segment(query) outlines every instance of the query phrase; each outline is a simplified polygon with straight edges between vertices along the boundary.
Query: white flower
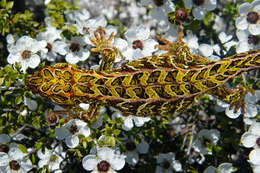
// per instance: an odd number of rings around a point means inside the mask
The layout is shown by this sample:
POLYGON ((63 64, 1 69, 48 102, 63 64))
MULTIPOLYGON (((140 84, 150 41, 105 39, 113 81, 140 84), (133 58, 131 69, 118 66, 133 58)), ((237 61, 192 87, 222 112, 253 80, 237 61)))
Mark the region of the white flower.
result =
POLYGON ((140 127, 144 125, 144 123, 148 122, 152 119, 149 117, 140 117, 132 115, 126 116, 122 116, 122 113, 118 111, 117 111, 112 114, 113 119, 114 118, 119 118, 121 117, 123 119, 124 123, 122 126, 122 130, 123 129, 127 131, 131 130, 134 126, 134 124, 138 127, 140 127))
POLYGON ((42 32, 41 32, 37 35, 37 39, 40 40, 44 40, 47 42, 47 46, 48 52, 41 51, 41 57, 46 59, 49 61, 54 61, 58 55, 65 55, 67 52, 66 48, 66 44, 64 41, 60 41, 62 40, 62 37, 60 35, 62 31, 61 30, 57 30, 55 27, 51 26, 47 26, 46 31, 42 32))
POLYGON ((126 162, 131 165, 134 166, 138 163, 139 159, 139 152, 140 154, 144 154, 148 153, 149 148, 149 144, 142 138, 141 142, 137 144, 136 143, 133 136, 130 136, 130 138, 122 141, 122 142, 125 146, 127 151, 124 153, 126 156, 126 162))
POLYGON ((153 0, 141 0, 141 4, 145 6, 150 5, 152 5, 152 11, 151 15, 156 21, 157 19, 158 27, 166 31, 171 29, 170 28, 171 25, 168 19, 168 12, 175 11, 175 7, 174 3, 170 0, 164 0, 166 1, 160 0, 157 1, 153 0))
POLYGON ((0 144, 6 144, 10 142, 11 140, 12 139, 8 136, 10 135, 4 134, 0 134, 0 144))
POLYGON ((37 109, 38 105, 36 101, 30 98, 26 97, 24 97, 24 103, 31 111, 35 111, 37 109))
MULTIPOLYGON (((237 42, 233 40, 232 39, 232 35, 228 35, 224 32, 223 31, 219 33, 218 37, 221 43, 225 49, 224 51, 223 49, 224 56, 227 52, 232 46, 237 45, 237 42)), ((222 49, 218 46, 220 45, 214 45, 213 50, 214 48, 214 50, 218 55, 222 55, 220 53, 220 49, 222 49)))
POLYGON ((155 172, 156 173, 169 173, 174 171, 179 172, 183 171, 182 170, 182 166, 181 163, 177 160, 175 160, 175 154, 171 152, 165 154, 161 153, 157 159, 157 166, 155 172))
POLYGON ((259 36, 256 36, 249 33, 249 31, 245 30, 237 30, 236 33, 236 35, 239 41, 236 47, 236 52, 239 53, 245 52, 251 50, 255 50, 260 49, 260 40, 259 36))
POLYGON ((56 145, 54 144, 53 143, 52 147, 56 147, 52 149, 53 150, 45 149, 43 154, 42 149, 37 151, 37 156, 39 157, 40 161, 38 163, 38 167, 41 168, 46 165, 47 165, 51 172, 54 171, 54 173, 61 173, 60 166, 61 163, 64 159, 66 154, 63 150, 63 148, 61 144, 57 145, 59 146, 54 146, 56 145))
POLYGON ((185 8, 190 8, 195 7, 192 9, 192 13, 195 18, 199 20, 201 20, 205 17, 206 13, 206 11, 211 11, 215 9, 217 5, 217 1, 215 0, 205 0, 197 1, 189 0, 185 0, 185 8))
POLYGON ((211 143, 216 145, 220 137, 220 132, 218 130, 214 129, 206 130, 208 129, 202 129, 198 134, 198 139, 196 139, 193 143, 192 147, 193 147, 195 151, 203 155, 208 154, 212 154, 204 144, 205 139, 206 140, 209 140, 210 142, 211 143))
POLYGON ((106 147, 104 148, 97 149, 97 153, 96 155, 92 154, 85 156, 82 161, 83 168, 88 171, 92 171, 92 173, 115 173, 115 170, 120 170, 124 167, 125 163, 125 156, 123 155, 121 155, 114 150, 106 147))
POLYGON ((260 1, 258 0, 256 0, 251 3, 246 2, 246 3, 241 4, 239 8, 239 16, 236 20, 236 27, 241 30, 247 30, 248 28, 249 33, 253 35, 259 35, 260 33, 260 1))
POLYGON ((16 147, 13 147, 9 149, 8 154, 3 152, 0 152, 0 170, 1 170, 5 173, 26 173, 33 168, 32 164, 29 158, 26 158, 26 154, 24 153, 16 147))
POLYGON ((85 20, 77 20, 75 25, 77 28, 79 33, 80 32, 82 34, 89 34, 91 33, 100 27, 105 28, 107 24, 107 22, 104 16, 102 15, 100 16, 98 16, 98 17, 85 20))
POLYGON ((258 165, 259 167, 260 163, 260 156, 259 158, 260 154, 260 148, 259 148, 252 150, 249 154, 249 162, 253 164, 254 165, 258 165))
POLYGON ((65 57, 65 59, 68 63, 75 64, 79 62, 80 61, 84 61, 89 57, 90 53, 90 52, 86 47, 86 43, 83 37, 72 37, 71 40, 67 40, 67 47, 68 51, 65 57))
POLYGON ((61 140, 65 139, 65 141, 66 145, 70 148, 74 148, 78 146, 79 142, 79 140, 78 135, 81 134, 87 137, 90 135, 90 130, 86 123, 78 119, 73 119, 71 120, 65 124, 60 128, 56 128, 55 131, 55 135, 58 140, 61 140))
POLYGON ((241 138, 241 142, 243 145, 244 146, 248 148, 254 147, 255 148, 260 148, 260 123, 256 122, 249 128, 249 130, 243 134, 241 138))
POLYGON ((253 172, 256 173, 260 173, 260 165, 251 165, 252 169, 253 167, 253 172))
POLYGON ((159 44, 154 40, 149 38, 150 36, 150 29, 147 27, 141 25, 135 28, 131 28, 125 32, 125 36, 127 40, 128 44, 128 46, 124 51, 123 49, 122 53, 127 59, 128 60, 132 61, 142 57, 151 56, 153 52, 154 52, 157 50, 155 47, 155 45, 159 44))
POLYGON ((24 72, 25 72, 28 67, 32 68, 36 68, 39 64, 40 62, 40 58, 38 54, 36 54, 40 51, 47 52, 46 45, 47 47, 47 42, 45 41, 38 41, 27 36, 22 36, 22 37, 18 39, 15 43, 16 44, 11 45, 8 50, 9 50, 10 53, 7 58, 8 63, 13 64, 17 62, 21 63, 23 73, 24 72))
POLYGON ((235 170, 231 163, 223 163, 219 165, 218 168, 212 167, 214 166, 210 166, 205 170, 202 172, 204 173, 230 173, 235 171, 235 170))
POLYGON ((70 13, 68 13, 66 14, 66 18, 69 22, 73 23, 78 22, 83 22, 90 18, 90 14, 88 10, 85 8, 81 9, 83 10, 76 10, 70 13))

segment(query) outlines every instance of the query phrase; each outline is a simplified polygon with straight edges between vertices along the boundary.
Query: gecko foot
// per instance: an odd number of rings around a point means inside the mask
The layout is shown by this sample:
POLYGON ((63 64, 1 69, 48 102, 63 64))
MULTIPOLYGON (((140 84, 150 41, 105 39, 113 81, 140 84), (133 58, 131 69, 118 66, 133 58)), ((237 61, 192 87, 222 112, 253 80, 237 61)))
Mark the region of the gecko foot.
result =
POLYGON ((231 102, 233 103, 231 103, 229 108, 230 110, 234 108, 234 113, 237 113, 238 110, 241 109, 241 111, 244 115, 245 111, 245 97, 247 93, 248 92, 252 92, 250 93, 254 94, 254 90, 253 89, 241 86, 240 85, 237 92, 236 92, 237 94, 233 95, 232 97, 234 96, 234 101, 231 102), (239 97, 236 97, 240 99, 235 99, 235 96, 237 95, 239 97))
POLYGON ((105 34, 105 32, 102 27, 99 27, 95 32, 94 30, 94 34, 95 38, 90 38, 90 40, 95 46, 95 48, 92 48, 91 51, 94 52, 98 52, 102 53, 105 49, 110 49, 114 47, 111 46, 111 42, 114 36, 113 31, 110 35, 108 39, 106 39, 105 34))

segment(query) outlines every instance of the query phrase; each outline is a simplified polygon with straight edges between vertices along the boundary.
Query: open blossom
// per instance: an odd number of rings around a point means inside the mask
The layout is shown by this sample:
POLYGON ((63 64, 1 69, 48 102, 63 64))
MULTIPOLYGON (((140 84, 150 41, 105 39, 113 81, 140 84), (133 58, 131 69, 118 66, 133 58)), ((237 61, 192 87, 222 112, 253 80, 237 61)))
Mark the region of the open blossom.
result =
POLYGON ((58 140, 62 140, 65 139, 65 141, 66 145, 70 148, 74 148, 78 146, 79 142, 79 140, 78 135, 81 134, 87 137, 90 135, 90 130, 86 123, 81 120, 77 119, 73 119, 71 120, 65 124, 60 128, 56 128, 55 131, 55 135, 58 140))
POLYGON ((84 61, 89 57, 90 53, 90 52, 86 47, 86 43, 83 37, 81 37, 75 36, 77 37, 72 37, 71 40, 67 40, 67 49, 68 51, 65 57, 65 59, 68 63, 75 64, 79 62, 80 61, 84 61))
POLYGON ((125 163, 125 156, 123 155, 121 155, 114 150, 110 148, 104 147, 106 148, 101 148, 97 149, 97 153, 96 155, 92 154, 90 154, 84 157, 82 161, 83 168, 88 171, 92 171, 92 173, 115 173, 115 170, 120 170, 124 167, 125 163))
POLYGON ((131 135, 129 139, 126 135, 125 139, 123 139, 121 140, 123 144, 124 144, 126 148, 126 152, 124 153, 126 156, 126 162, 131 165, 134 166, 139 162, 139 154, 144 154, 148 153, 149 148, 149 144, 146 142, 144 138, 138 143, 137 144, 133 136, 132 137, 131 135))
POLYGON ((182 166, 181 163, 177 160, 175 158, 175 153, 170 152, 168 153, 161 153, 157 159, 157 166, 155 172, 156 173, 169 173, 174 171, 179 172, 183 171, 182 170, 182 166))
POLYGON ((194 141, 192 146, 196 152, 197 152, 203 155, 208 154, 213 154, 207 150, 209 149, 204 145, 205 142, 203 141, 207 140, 211 142, 211 143, 216 145, 220 137, 220 132, 216 129, 212 129, 208 130, 206 129, 202 129, 198 134, 198 138, 194 141))
POLYGON ((39 168, 41 168, 46 165, 49 167, 50 171, 54 171, 54 173, 62 173, 62 171, 60 169, 60 165, 61 163, 64 159, 66 154, 63 150, 63 148, 61 144, 57 146, 54 145, 56 144, 53 144, 52 147, 55 147, 51 150, 47 149, 46 148, 44 152, 42 152, 42 150, 40 150, 37 151, 37 155, 39 158, 40 159, 38 163, 39 168))
POLYGON ((145 6, 151 5, 152 7, 152 12, 151 14, 152 18, 156 20, 158 24, 158 27, 162 30, 167 31, 167 30, 171 31, 171 24, 168 19, 168 13, 172 11, 175 11, 175 7, 174 3, 170 0, 141 0, 141 4, 145 6))
POLYGON ((248 131, 243 134, 241 138, 241 142, 243 145, 244 146, 248 148, 254 147, 255 148, 260 148, 260 123, 256 122, 252 124, 248 131))
POLYGON ((128 44, 128 46, 124 51, 123 49, 122 53, 127 59, 128 60, 132 61, 142 57, 151 56, 153 52, 155 52, 157 49, 155 47, 158 43, 154 40, 150 38, 150 29, 147 27, 143 26, 139 26, 135 28, 131 28, 125 32, 125 36, 127 40, 128 44))
POLYGON ((0 152, 0 172, 7 173, 26 173, 32 169, 33 167, 31 162, 29 158, 27 158, 26 154, 16 147, 11 147, 8 152, 9 153, 0 152))
POLYGON ((144 125, 145 123, 150 121, 152 119, 149 117, 140 117, 132 115, 127 116, 123 116, 121 112, 117 111, 112 114, 113 119, 114 118, 119 118, 121 117, 123 119, 124 123, 122 126, 122 130, 123 128, 126 132, 127 131, 131 130, 134 126, 134 124, 138 127, 140 127, 144 125))
POLYGON ((206 13, 206 11, 211 11, 215 9, 217 5, 217 0, 199 0, 201 1, 195 0, 185 0, 185 8, 193 8, 192 11, 193 16, 197 19, 200 20, 201 20, 205 17, 206 13))
POLYGON ((247 30, 248 28, 249 33, 253 35, 259 35, 260 33, 260 1, 258 0, 256 0, 251 3, 246 2, 246 3, 241 4, 239 8, 239 16, 236 20, 236 27, 241 30, 247 30))
POLYGON ((37 40, 45 40, 47 43, 47 47, 48 51, 47 52, 43 51, 41 51, 41 56, 43 59, 47 59, 49 61, 54 61, 58 55, 65 55, 67 51, 66 48, 66 43, 63 41, 61 41, 62 39, 61 35, 60 35, 62 31, 61 30, 57 30, 55 27, 51 26, 47 26, 46 31, 42 32, 40 32, 37 36, 37 40))
POLYGON ((47 53, 48 49, 47 51, 46 45, 47 47, 47 42, 43 40, 42 41, 38 41, 28 36, 22 36, 15 42, 11 45, 8 46, 9 53, 10 53, 7 58, 8 63, 13 64, 17 62, 21 64, 22 71, 25 72, 28 67, 32 68, 36 68, 39 64, 41 60, 40 61, 40 57, 37 53, 41 51, 47 53))

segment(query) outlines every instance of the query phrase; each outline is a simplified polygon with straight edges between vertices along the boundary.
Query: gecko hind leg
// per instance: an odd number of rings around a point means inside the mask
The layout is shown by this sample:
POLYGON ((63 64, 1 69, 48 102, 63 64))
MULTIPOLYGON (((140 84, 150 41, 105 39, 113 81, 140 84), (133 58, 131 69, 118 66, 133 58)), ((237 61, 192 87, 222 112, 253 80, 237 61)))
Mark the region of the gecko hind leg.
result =
POLYGON ((197 65, 204 65, 210 62, 208 59, 199 55, 192 54, 188 46, 183 40, 182 38, 183 38, 181 29, 179 26, 178 31, 178 41, 174 42, 172 42, 161 37, 160 36, 156 36, 158 40, 164 43, 166 45, 157 45, 154 47, 163 50, 168 51, 168 56, 173 59, 173 61, 181 67, 197 65))
POLYGON ((234 108, 234 113, 236 113, 240 108, 242 113, 245 113, 245 97, 248 92, 250 92, 253 94, 254 94, 254 90, 243 86, 239 86, 236 90, 232 90, 224 86, 220 86, 216 88, 215 91, 211 91, 215 93, 212 94, 215 95, 221 100, 225 102, 230 104, 229 110, 230 108, 230 110, 234 108))

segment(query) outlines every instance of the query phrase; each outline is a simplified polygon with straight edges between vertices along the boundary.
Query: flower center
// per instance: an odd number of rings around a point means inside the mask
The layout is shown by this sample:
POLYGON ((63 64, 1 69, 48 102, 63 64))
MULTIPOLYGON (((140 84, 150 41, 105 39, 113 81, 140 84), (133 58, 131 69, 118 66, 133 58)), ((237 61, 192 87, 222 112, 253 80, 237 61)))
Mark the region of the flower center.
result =
POLYGON ((91 33, 89 31, 89 27, 83 27, 83 31, 88 34, 91 33))
POLYGON ((258 146, 259 148, 260 146, 260 139, 259 137, 256 141, 256 143, 258 146))
POLYGON ((57 156, 53 154, 52 156, 51 154, 50 161, 51 162, 55 162, 57 158, 57 156))
POLYGON ((141 40, 137 40, 133 41, 132 45, 133 49, 137 49, 138 48, 142 50, 143 50, 144 46, 141 40))
POLYGON ((52 45, 49 43, 47 43, 47 46, 46 46, 48 50, 48 52, 51 52, 52 48, 52 45))
POLYGON ((132 151, 136 149, 136 146, 134 142, 127 142, 125 146, 126 146, 126 148, 128 151, 132 151))
POLYGON ((110 169, 110 165, 107 161, 103 160, 97 164, 98 171, 101 172, 106 172, 110 169))
POLYGON ((164 4, 164 0, 153 0, 154 4, 157 6, 162 6, 164 4))
POLYGON ((79 130, 77 126, 75 125, 71 125, 69 129, 70 133, 72 134, 76 134, 79 130))
POLYGON ((168 161, 164 161, 162 166, 164 169, 168 169, 170 167, 170 163, 168 161))
POLYGON ((0 152, 8 153, 9 149, 8 145, 2 144, 0 144, 0 152))
POLYGON ((72 42, 69 48, 72 52, 78 52, 80 49, 80 45, 77 43, 73 42, 73 44, 72 42))
POLYGON ((258 13, 253 11, 252 11, 248 13, 247 16, 247 21, 251 24, 256 24, 259 18, 258 13))
POLYGON ((187 19, 188 15, 187 10, 186 12, 185 8, 181 8, 177 10, 175 14, 175 19, 178 23, 182 23, 187 19))
POLYGON ((259 37, 253 35, 249 35, 248 38, 248 43, 251 44, 255 45, 259 44, 260 40, 259 37))
POLYGON ((21 55, 23 59, 29 59, 31 56, 31 51, 25 50, 24 50, 21 55))
POLYGON ((204 4, 204 0, 193 0, 193 3, 198 6, 200 6, 204 4))
POLYGON ((18 162, 14 160, 13 160, 9 162, 9 165, 10 169, 15 170, 16 170, 16 171, 20 169, 20 166, 18 162))

